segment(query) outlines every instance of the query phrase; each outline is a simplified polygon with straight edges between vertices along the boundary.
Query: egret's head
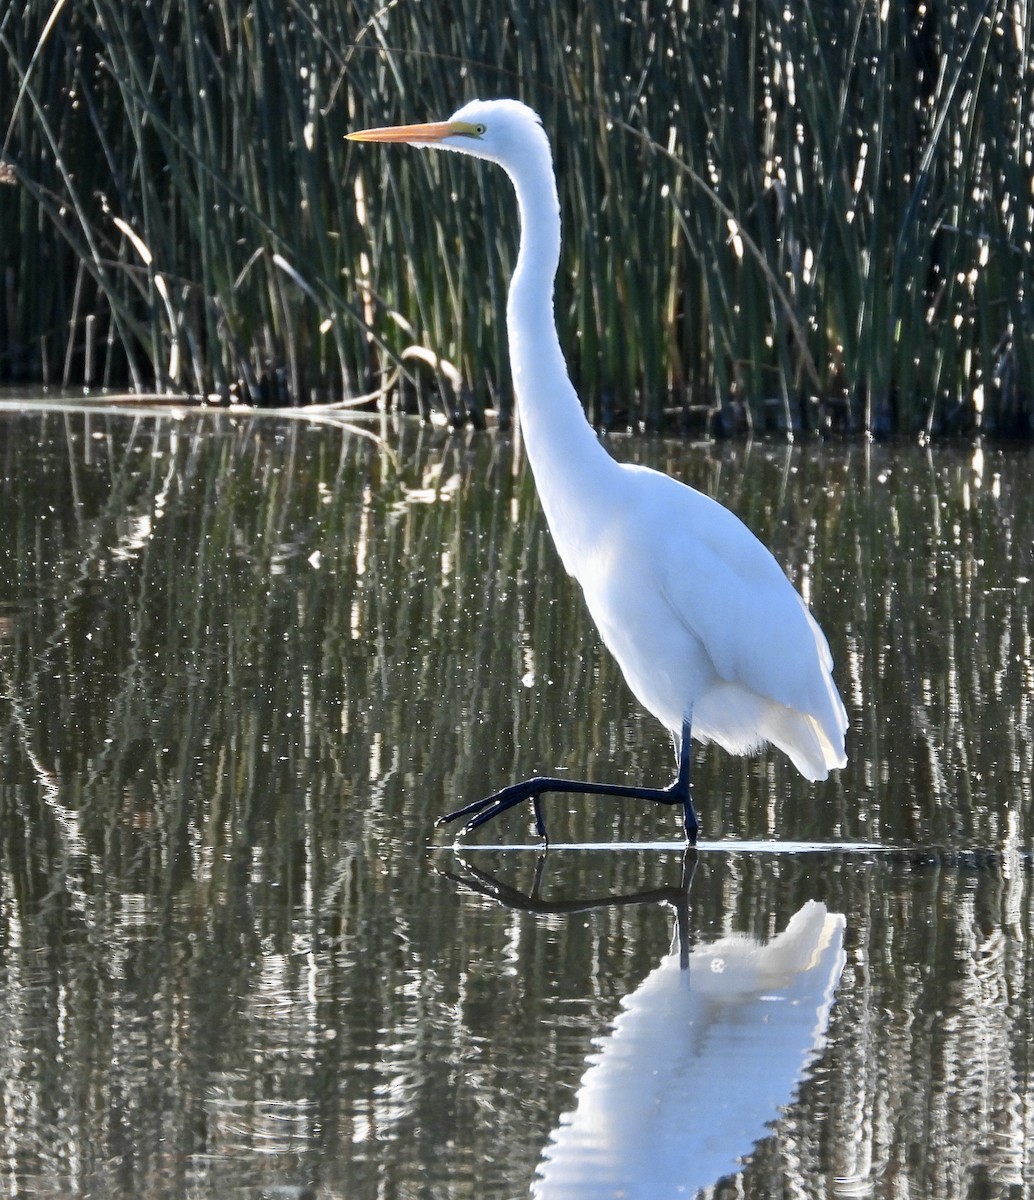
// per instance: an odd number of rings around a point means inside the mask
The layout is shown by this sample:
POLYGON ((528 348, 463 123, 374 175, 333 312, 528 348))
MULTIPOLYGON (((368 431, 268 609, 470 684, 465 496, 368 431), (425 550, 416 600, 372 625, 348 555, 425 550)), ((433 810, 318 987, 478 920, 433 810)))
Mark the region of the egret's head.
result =
POLYGON ((523 157, 531 147, 542 148, 547 143, 539 118, 533 110, 518 101, 504 99, 487 101, 474 100, 457 110, 447 121, 362 130, 347 135, 349 139, 359 141, 399 142, 426 148, 432 147, 460 152, 495 162, 506 167, 523 157))

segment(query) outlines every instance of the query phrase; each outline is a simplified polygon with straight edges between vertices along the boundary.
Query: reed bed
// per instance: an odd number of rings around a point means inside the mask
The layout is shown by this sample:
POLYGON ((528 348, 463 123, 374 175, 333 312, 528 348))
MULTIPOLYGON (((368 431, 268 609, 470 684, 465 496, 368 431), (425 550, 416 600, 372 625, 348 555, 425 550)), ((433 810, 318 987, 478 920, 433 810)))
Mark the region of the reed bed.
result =
POLYGON ((567 236, 556 311, 573 374, 593 420, 605 426, 907 433, 979 431, 1029 435, 1034 424, 1031 323, 1034 138, 1031 0, 972 0, 952 6, 726 0, 708 6, 556 3, 534 10, 482 0, 442 5, 321 0, 321 4, 172 0, 130 7, 107 0, 12 0, 0 21, 0 309, 0 381, 167 390, 268 405, 322 402, 440 407, 454 424, 511 414, 502 302, 516 242, 512 198, 496 174, 446 157, 347 145, 342 135, 361 124, 445 115, 471 96, 516 95, 538 108, 555 144, 567 236))

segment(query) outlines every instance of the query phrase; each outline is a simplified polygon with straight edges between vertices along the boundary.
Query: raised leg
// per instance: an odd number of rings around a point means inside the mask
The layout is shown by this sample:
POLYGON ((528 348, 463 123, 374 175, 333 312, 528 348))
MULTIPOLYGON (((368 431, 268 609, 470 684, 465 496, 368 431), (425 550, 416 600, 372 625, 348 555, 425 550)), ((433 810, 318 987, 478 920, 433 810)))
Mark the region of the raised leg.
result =
POLYGON ((670 805, 682 805, 686 838, 689 845, 695 845, 699 826, 692 800, 690 775, 691 753, 691 719, 684 719, 677 751, 678 767, 677 777, 668 787, 662 788, 588 782, 556 777, 534 777, 509 786, 438 818, 436 827, 459 819, 468 818, 462 832, 470 832, 492 819, 527 800, 532 800, 537 834, 548 844, 541 799, 545 793, 570 793, 639 799, 670 805))

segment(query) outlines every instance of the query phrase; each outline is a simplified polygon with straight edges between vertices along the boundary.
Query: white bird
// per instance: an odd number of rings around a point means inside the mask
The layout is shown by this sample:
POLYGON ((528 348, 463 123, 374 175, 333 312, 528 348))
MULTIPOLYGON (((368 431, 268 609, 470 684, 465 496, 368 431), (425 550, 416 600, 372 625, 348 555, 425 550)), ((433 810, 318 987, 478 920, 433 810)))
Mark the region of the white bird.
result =
POLYGON ((467 817, 466 832, 530 798, 540 838, 547 838, 540 798, 549 791, 630 797, 683 806, 687 840, 694 843, 699 829, 690 788, 691 737, 716 742, 732 753, 750 753, 770 742, 784 751, 804 777, 817 782, 845 763, 846 711, 831 676, 832 660, 824 634, 772 555, 735 515, 710 498, 660 472, 611 459, 587 421, 567 371, 555 326, 553 292, 561 245, 560 209, 550 147, 537 113, 515 100, 471 101, 445 122, 364 130, 347 135, 356 141, 397 142, 456 151, 499 164, 514 184, 520 216, 520 248, 508 295, 507 324, 514 389, 527 455, 551 534, 566 570, 580 582, 592 618, 634 694, 671 732, 678 762, 677 779, 668 787, 643 787, 540 776, 516 783, 440 818, 438 824, 467 817))

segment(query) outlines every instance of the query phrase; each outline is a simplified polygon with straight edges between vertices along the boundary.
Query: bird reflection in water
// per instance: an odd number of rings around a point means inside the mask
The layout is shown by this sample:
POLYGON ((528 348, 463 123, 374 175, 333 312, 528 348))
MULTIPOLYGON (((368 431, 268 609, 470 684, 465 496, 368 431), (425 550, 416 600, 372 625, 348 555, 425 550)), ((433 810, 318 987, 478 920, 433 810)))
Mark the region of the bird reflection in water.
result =
POLYGON ((808 1067, 823 1048, 835 992, 845 963, 845 918, 810 900, 791 917, 783 931, 766 943, 745 934, 732 934, 707 944, 692 944, 689 919, 689 892, 697 859, 692 849, 685 858, 682 885, 629 895, 594 899, 550 901, 539 898, 541 870, 529 895, 465 863, 465 874, 449 877, 508 906, 538 913, 563 913, 631 903, 668 903, 676 913, 672 950, 633 992, 622 999, 620 1013, 589 1056, 572 1111, 563 1115, 546 1146, 531 1191, 536 1200, 602 1200, 607 1197, 648 1200, 685 1197, 742 1169, 742 1162, 791 1098, 808 1067))

